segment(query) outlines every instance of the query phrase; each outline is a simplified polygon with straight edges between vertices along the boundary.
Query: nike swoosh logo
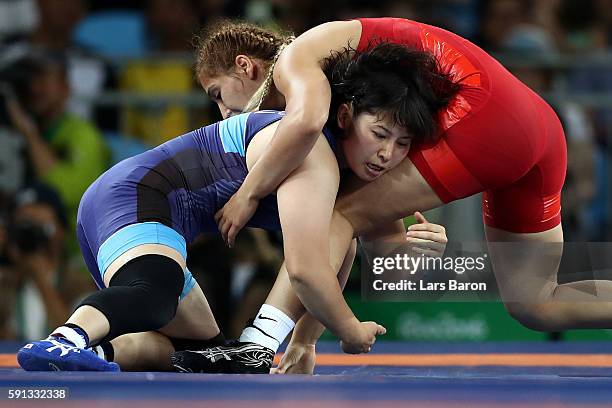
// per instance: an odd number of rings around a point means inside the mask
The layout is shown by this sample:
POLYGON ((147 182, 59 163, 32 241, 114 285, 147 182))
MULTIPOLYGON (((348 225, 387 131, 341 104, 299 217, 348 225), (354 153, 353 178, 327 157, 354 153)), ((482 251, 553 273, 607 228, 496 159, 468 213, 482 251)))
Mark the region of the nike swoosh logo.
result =
POLYGON ((260 315, 256 318, 263 320, 270 320, 276 322, 278 321, 274 319, 269 317, 266 317, 261 314, 258 314, 260 315))

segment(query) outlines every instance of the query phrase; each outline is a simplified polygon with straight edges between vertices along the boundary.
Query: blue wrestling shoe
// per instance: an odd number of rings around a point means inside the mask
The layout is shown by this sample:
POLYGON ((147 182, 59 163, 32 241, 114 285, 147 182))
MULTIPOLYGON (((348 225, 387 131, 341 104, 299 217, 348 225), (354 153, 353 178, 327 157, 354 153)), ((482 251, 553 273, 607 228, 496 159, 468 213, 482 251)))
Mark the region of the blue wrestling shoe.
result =
POLYGON ((27 371, 101 371, 116 372, 120 371, 119 365, 113 362, 108 362, 89 349, 82 349, 75 346, 74 344, 62 337, 50 336, 47 339, 33 342, 27 344, 20 349, 17 354, 17 359, 20 366, 27 371))

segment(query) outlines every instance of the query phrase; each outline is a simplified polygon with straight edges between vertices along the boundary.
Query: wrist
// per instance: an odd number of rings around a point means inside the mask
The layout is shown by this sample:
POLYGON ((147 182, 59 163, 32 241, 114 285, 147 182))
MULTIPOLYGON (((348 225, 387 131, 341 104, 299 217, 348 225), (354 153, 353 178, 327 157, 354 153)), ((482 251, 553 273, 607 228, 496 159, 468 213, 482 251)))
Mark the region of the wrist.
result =
POLYGON ((358 335, 360 327, 360 323, 358 319, 353 315, 352 318, 344 322, 338 326, 338 330, 337 335, 341 340, 345 341, 353 339, 358 335))
POLYGON ((243 183, 239 190, 247 200, 255 201, 259 201, 263 197, 263 193, 257 189, 257 185, 253 186, 249 182, 248 176, 243 183))
POLYGON ((288 348, 300 348, 305 350, 314 352, 316 348, 316 339, 314 342, 299 340, 294 340, 292 339, 289 343, 287 347, 288 348))

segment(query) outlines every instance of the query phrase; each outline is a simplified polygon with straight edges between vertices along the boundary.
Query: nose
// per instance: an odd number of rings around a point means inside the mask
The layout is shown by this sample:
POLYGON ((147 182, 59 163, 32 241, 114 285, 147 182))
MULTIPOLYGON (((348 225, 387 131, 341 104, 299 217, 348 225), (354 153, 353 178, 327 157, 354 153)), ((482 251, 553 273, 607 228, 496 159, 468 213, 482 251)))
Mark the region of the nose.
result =
POLYGON ((223 103, 219 102, 217 102, 218 107, 221 115, 223 119, 226 119, 232 116, 232 110, 226 107, 223 103))
POLYGON ((379 159, 384 163, 389 161, 393 155, 394 143, 387 140, 381 145, 381 146, 378 153, 379 159))

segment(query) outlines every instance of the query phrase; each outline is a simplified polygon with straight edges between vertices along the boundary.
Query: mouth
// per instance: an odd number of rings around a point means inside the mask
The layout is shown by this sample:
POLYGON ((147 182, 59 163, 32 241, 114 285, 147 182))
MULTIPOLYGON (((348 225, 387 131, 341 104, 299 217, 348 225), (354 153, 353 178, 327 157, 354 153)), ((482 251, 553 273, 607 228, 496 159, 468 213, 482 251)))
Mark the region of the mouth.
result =
POLYGON ((367 171, 371 176, 376 177, 380 176, 386 169, 384 167, 371 163, 366 163, 365 167, 367 171))

